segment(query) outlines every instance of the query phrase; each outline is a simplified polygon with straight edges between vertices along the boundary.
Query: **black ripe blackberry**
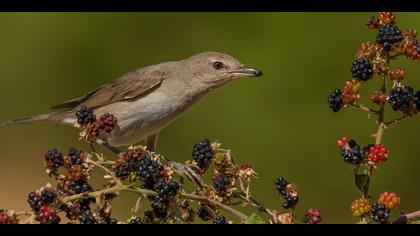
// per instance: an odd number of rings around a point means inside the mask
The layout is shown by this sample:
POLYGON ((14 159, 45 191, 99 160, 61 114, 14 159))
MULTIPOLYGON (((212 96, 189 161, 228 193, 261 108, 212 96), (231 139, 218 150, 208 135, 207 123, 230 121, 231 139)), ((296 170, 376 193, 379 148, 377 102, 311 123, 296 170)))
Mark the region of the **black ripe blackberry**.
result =
POLYGON ((377 222, 387 222, 390 216, 391 211, 387 208, 385 204, 380 204, 374 203, 372 206, 371 211, 373 220, 377 222))
POLYGON ((178 192, 179 188, 180 187, 178 183, 174 181, 172 181, 168 183, 161 187, 160 191, 158 193, 159 196, 164 199, 169 199, 176 196, 178 192))
POLYGON ((38 193, 34 192, 32 192, 28 194, 28 200, 27 200, 32 210, 37 211, 39 211, 41 206, 42 206, 42 202, 41 197, 38 193))
POLYGON ((401 111, 405 113, 410 113, 413 103, 415 99, 414 95, 414 91, 411 87, 407 86, 402 86, 400 87, 396 87, 392 88, 390 94, 389 98, 389 102, 392 107, 394 111, 401 111))
POLYGON ((114 169, 114 173, 117 178, 122 179, 126 179, 130 174, 133 170, 133 164, 125 162, 125 161, 118 160, 115 165, 114 169))
POLYGON ((81 225, 82 224, 96 224, 98 223, 94 216, 93 215, 91 210, 89 209, 83 209, 78 215, 78 219, 81 225))
POLYGON ((77 122, 79 124, 83 126, 89 124, 87 123, 92 123, 96 121, 96 117, 94 114, 92 109, 85 107, 87 106, 82 106, 80 110, 76 112, 77 122))
POLYGON ((103 218, 98 221, 98 224, 117 224, 118 222, 118 220, 114 218, 106 217, 108 218, 103 218))
POLYGON ((218 216, 213 219, 213 224, 228 224, 228 223, 225 217, 223 216, 218 216))
POLYGON ((283 206, 283 208, 287 209, 292 208, 298 203, 299 199, 299 197, 297 196, 292 196, 288 195, 285 197, 285 201, 282 206, 283 206))
POLYGON ((393 44, 399 42, 403 41, 403 36, 401 31, 397 26, 389 24, 385 24, 380 27, 376 38, 376 42, 382 45, 385 51, 390 51, 393 44))
POLYGON ((72 165, 81 165, 82 163, 81 155, 82 151, 78 151, 76 148, 72 147, 69 150, 68 154, 70 157, 72 165))
POLYGON ((228 176, 222 174, 217 176, 216 177, 213 182, 214 188, 218 195, 222 196, 222 197, 226 195, 227 188, 228 188, 231 182, 228 176))
POLYGON ((151 158, 147 156, 143 158, 138 162, 138 167, 136 173, 139 178, 143 181, 143 186, 144 188, 153 190, 154 188, 155 183, 160 179, 161 175, 161 171, 163 170, 163 166, 151 159, 151 158))
POLYGON ((64 163, 64 158, 61 152, 60 152, 55 148, 51 148, 53 149, 48 150, 44 157, 48 168, 52 168, 55 169, 63 165, 64 163))
POLYGON ((282 195, 285 195, 286 193, 286 188, 288 184, 289 186, 289 182, 286 179, 282 177, 278 177, 275 182, 276 188, 278 192, 282 195))
POLYGON ((353 78, 364 81, 367 81, 371 79, 373 74, 373 66, 369 59, 364 58, 360 58, 353 61, 352 64, 351 71, 353 78))
POLYGON ((78 194, 91 191, 93 190, 91 186, 84 180, 82 179, 78 179, 80 180, 71 180, 70 182, 70 186, 73 192, 77 194, 78 194))
POLYGON ((41 196, 42 205, 49 205, 53 203, 57 197, 57 193, 54 189, 50 188, 46 188, 41 192, 41 196))
POLYGON ((167 199, 165 199, 158 195, 159 196, 156 196, 152 204, 152 208, 154 211, 156 217, 159 218, 164 218, 167 216, 168 212, 168 207, 169 203, 167 199))
POLYGON ((192 155, 193 160, 197 162, 197 165, 201 168, 207 168, 211 161, 213 157, 213 151, 211 147, 211 143, 208 139, 204 139, 204 140, 198 142, 194 145, 192 155))
POLYGON ((158 183, 159 186, 155 189, 158 190, 158 196, 155 197, 153 203, 152 202, 152 207, 157 218, 164 218, 166 217, 168 213, 168 209, 171 199, 177 195, 180 186, 177 182, 173 181, 166 183, 162 177, 158 182, 159 184, 158 183))
POLYGON ((199 218, 203 220, 204 221, 208 221, 212 219, 212 215, 206 207, 199 207, 197 214, 199 218))
POLYGON ((420 91, 417 91, 414 97, 414 100, 416 107, 417 110, 420 110, 420 91))
POLYGON ((335 89, 328 97, 328 102, 329 106, 333 111, 334 112, 338 112, 343 106, 343 104, 342 93, 340 89, 335 89))
POLYGON ((130 219, 128 223, 129 224, 142 224, 142 221, 140 217, 135 217, 131 219, 130 219))
POLYGON ((365 159, 364 151, 354 140, 350 140, 348 144, 349 144, 349 148, 347 148, 341 149, 341 152, 340 153, 344 160, 345 161, 350 164, 358 165, 359 164, 365 159))

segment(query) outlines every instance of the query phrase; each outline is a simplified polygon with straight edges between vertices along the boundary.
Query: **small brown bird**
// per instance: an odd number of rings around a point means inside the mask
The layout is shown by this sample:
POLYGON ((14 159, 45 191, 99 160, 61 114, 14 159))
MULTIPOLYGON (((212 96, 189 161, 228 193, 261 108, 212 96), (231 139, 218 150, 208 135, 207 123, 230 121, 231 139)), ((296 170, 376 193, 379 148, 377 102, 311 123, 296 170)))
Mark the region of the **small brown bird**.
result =
POLYGON ((5 125, 20 124, 27 124, 37 122, 50 122, 73 126, 76 122, 75 113, 83 106, 93 109, 94 114, 98 117, 106 113, 110 113, 117 117, 118 121, 117 127, 108 135, 100 138, 98 142, 110 148, 134 144, 146 139, 146 144, 150 150, 155 151, 158 133, 172 122, 210 91, 220 88, 232 80, 244 77, 257 77, 263 75, 260 71, 244 65, 234 58, 226 54, 217 52, 204 52, 179 61, 168 62, 137 69, 124 75, 110 83, 106 84, 82 97, 51 107, 53 109, 64 109, 59 111, 27 118, 8 121, 5 125))

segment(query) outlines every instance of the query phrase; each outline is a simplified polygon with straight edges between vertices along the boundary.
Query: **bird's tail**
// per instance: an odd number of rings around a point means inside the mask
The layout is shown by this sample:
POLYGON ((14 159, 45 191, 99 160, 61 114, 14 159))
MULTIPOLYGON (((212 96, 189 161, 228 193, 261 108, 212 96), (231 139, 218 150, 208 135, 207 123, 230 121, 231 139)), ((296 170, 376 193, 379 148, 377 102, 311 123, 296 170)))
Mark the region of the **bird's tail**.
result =
POLYGON ((71 114, 68 112, 54 112, 52 113, 45 114, 19 119, 11 120, 4 123, 1 125, 8 125, 25 124, 29 124, 43 122, 50 122, 70 125, 74 123, 74 119, 71 118, 71 114))

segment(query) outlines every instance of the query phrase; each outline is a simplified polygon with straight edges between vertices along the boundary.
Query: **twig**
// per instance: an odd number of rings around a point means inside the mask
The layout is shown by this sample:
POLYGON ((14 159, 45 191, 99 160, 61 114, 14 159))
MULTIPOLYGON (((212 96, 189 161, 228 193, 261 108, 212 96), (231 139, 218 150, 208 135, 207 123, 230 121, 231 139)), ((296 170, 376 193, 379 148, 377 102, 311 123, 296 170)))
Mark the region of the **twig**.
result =
POLYGON ((386 126, 389 127, 399 122, 400 121, 401 121, 411 116, 408 115, 404 115, 401 117, 388 122, 385 122, 386 126))
POLYGON ((398 219, 392 222, 392 224, 406 224, 411 220, 413 219, 420 218, 420 211, 415 211, 417 212, 414 212, 406 214, 401 215, 398 219))
POLYGON ((361 104, 352 104, 354 105, 350 105, 350 107, 356 109, 364 111, 370 113, 368 114, 379 115, 379 111, 377 110, 372 109, 365 106, 361 104))

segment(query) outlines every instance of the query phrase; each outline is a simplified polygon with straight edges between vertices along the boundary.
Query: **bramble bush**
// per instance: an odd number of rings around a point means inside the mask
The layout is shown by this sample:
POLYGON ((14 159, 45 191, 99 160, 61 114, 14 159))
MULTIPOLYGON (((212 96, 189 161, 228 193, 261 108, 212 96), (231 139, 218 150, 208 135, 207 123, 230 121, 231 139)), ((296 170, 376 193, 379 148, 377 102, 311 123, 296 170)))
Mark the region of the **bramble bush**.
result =
MULTIPOLYGON (((320 209, 311 208, 299 216, 294 207, 299 203, 298 186, 281 177, 273 181, 273 187, 277 190, 283 209, 272 209, 253 198, 251 188, 252 182, 257 176, 250 163, 236 163, 233 157, 231 151, 223 148, 220 143, 205 139, 197 142, 193 147, 191 159, 182 164, 171 161, 159 154, 150 151, 144 146, 132 146, 110 158, 96 151, 94 146, 95 140, 112 132, 118 123, 118 119, 111 114, 106 114, 97 119, 92 110, 84 106, 76 113, 77 119, 75 126, 81 128, 80 139, 90 145, 91 150, 87 151, 70 148, 66 154, 54 148, 47 151, 44 157, 46 173, 55 181, 54 185, 49 183, 28 194, 27 199, 30 210, 21 212, 5 209, 0 209, 0 224, 34 223, 47 224, 69 223, 82 224, 135 224, 188 223, 209 221, 215 224, 231 224, 235 223, 258 224, 266 223, 281 224, 316 224, 322 221, 320 209), (112 216, 112 201, 124 193, 131 193, 138 197, 132 208, 128 219, 117 219, 112 216), (93 186, 90 180, 95 170, 104 172, 102 187, 93 186), (245 206, 252 207, 256 210, 254 214, 246 215, 240 209, 245 206), (187 185, 195 186, 193 191, 187 192, 187 185), (206 182, 205 173, 212 173, 206 182)), ((420 92, 405 84, 405 71, 399 68, 392 69, 389 64, 403 56, 415 60, 420 60, 420 41, 416 39, 416 30, 401 31, 395 24, 395 14, 388 12, 381 12, 379 18, 373 17, 368 21, 368 27, 378 31, 375 43, 363 42, 351 67, 352 80, 345 81, 344 90, 336 89, 328 97, 329 106, 333 112, 338 112, 344 108, 353 108, 367 112, 369 116, 377 118, 378 129, 372 136, 373 142, 363 147, 354 140, 344 136, 336 142, 343 160, 350 166, 354 175, 356 187, 361 191, 361 197, 353 202, 350 208, 353 216, 360 218, 360 223, 392 223, 397 224, 416 223, 415 219, 420 217, 420 211, 407 214, 402 213, 395 219, 391 219, 391 211, 395 211, 400 203, 400 197, 394 192, 383 192, 376 198, 372 196, 369 190, 374 171, 390 158, 390 153, 382 142, 383 132, 405 119, 414 117, 420 112, 420 92), (363 84, 371 81, 380 81, 380 88, 369 97, 375 107, 372 108, 359 103, 360 97, 359 92, 363 84), (394 112, 402 113, 400 118, 386 121, 385 112, 388 104, 394 112)))

